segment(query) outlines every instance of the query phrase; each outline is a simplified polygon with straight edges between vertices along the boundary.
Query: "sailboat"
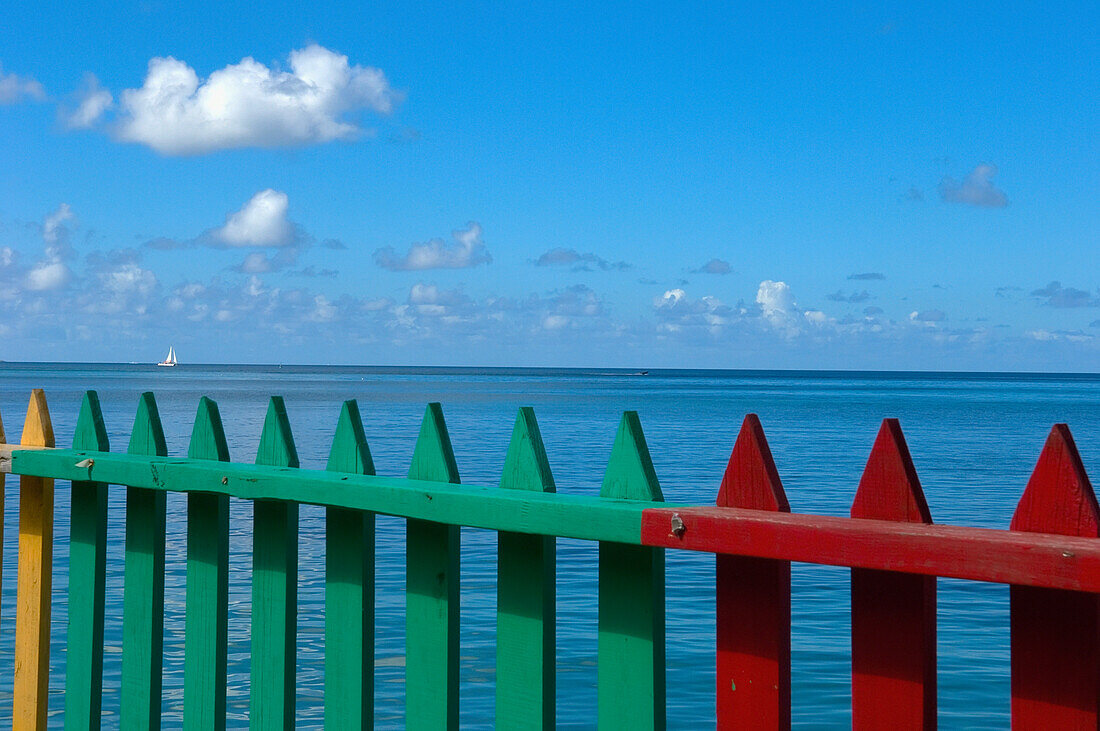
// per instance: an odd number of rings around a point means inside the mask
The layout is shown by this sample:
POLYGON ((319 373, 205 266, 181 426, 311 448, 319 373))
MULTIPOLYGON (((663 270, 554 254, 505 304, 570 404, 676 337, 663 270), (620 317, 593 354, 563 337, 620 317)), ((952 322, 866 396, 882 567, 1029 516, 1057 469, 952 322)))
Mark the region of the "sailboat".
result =
POLYGON ((157 363, 157 366, 169 367, 177 365, 177 361, 173 346, 170 346, 169 351, 164 361, 157 363))

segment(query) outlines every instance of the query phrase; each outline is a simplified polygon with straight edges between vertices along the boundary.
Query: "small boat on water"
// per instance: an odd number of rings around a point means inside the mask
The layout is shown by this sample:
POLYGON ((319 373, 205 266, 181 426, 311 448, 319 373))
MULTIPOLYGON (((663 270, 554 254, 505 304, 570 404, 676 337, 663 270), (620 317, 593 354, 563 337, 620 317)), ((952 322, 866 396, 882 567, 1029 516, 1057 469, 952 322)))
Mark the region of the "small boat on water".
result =
POLYGON ((177 365, 177 361, 173 346, 170 346, 169 352, 165 359, 161 362, 157 363, 157 366, 170 367, 177 365))

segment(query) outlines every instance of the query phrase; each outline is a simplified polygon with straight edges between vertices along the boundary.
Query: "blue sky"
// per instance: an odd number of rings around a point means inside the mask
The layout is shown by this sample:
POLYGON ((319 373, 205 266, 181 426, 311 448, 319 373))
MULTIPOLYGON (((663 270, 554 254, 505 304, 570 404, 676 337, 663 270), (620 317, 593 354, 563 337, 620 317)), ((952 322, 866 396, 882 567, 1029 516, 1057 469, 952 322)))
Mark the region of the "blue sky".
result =
POLYGON ((868 5, 580 4, 409 7, 408 3, 245 5, 150 2, 74 7, 7 2, 0 15, 0 359, 155 361, 174 343, 182 361, 675 367, 1100 370, 1100 269, 1097 265, 1100 175, 1100 12, 1095 5, 868 5))

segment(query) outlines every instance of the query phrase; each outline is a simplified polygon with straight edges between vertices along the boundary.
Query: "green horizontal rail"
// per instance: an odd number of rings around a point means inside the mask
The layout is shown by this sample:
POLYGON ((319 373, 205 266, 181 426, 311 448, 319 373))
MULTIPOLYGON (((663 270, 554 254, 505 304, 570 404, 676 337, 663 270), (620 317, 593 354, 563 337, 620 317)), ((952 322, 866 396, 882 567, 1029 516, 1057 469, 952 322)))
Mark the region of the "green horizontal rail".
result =
MULTIPOLYGON (((13 450, 12 473, 185 493, 204 492, 251 500, 268 499, 361 510, 440 523, 511 532, 641 545, 641 515, 653 503, 615 498, 513 490, 444 482, 337 473, 286 467, 232 463, 177 457, 157 457, 59 449, 55 450, 13 450)), ((665 502, 661 507, 680 507, 665 502)))

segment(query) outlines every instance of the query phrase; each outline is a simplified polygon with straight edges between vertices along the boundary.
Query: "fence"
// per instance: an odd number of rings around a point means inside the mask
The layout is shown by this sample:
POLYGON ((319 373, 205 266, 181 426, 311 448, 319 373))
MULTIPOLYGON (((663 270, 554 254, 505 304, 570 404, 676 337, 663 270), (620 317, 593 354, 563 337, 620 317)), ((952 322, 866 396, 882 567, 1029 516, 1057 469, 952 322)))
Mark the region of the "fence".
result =
POLYGON ((787 728, 790 724, 790 561, 852 567, 852 717, 855 728, 936 726, 936 576, 1010 584, 1012 723, 1017 728, 1097 728, 1100 714, 1100 510, 1067 426, 1054 426, 1007 531, 934 525, 898 422, 884 420, 847 518, 792 514, 758 418, 746 416, 712 507, 665 505, 636 413, 623 414, 599 497, 557 494, 534 413, 526 407, 517 416, 499 487, 461 486, 440 404, 428 405, 406 480, 376 476, 355 401, 343 403, 326 471, 301 470, 282 398, 271 398, 255 464, 231 464, 217 405, 202 398, 186 458, 168 456, 154 396, 143 394, 126 454, 111 453, 96 392, 85 393, 71 449, 56 449, 44 393, 33 391, 20 443, 0 449, 0 470, 20 475, 18 579, 13 713, 15 728, 45 728, 48 685, 54 479, 71 480, 70 582, 64 717, 66 728, 98 728, 102 691, 108 483, 126 486, 121 725, 125 728, 160 728, 166 491, 187 494, 187 566, 185 618, 184 726, 194 729, 225 728, 230 497, 253 501, 250 726, 261 729, 294 727, 298 504, 326 507, 324 715, 327 728, 372 726, 374 657, 374 513, 407 518, 406 718, 409 729, 458 727, 459 525, 498 530, 496 721, 497 728, 553 728, 555 713, 555 536, 599 541, 597 721, 601 728, 664 728, 664 548, 716 554, 716 717, 719 728, 787 728))

